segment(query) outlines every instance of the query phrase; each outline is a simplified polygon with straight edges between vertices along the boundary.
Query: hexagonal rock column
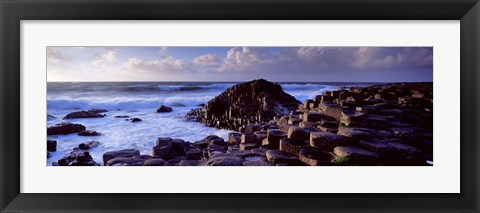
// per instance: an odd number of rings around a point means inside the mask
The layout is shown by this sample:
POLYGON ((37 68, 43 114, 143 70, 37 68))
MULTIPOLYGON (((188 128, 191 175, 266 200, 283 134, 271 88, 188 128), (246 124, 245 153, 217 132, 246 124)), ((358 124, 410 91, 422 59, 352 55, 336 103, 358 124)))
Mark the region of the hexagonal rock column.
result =
POLYGON ((126 149, 122 150, 114 151, 104 153, 103 155, 103 159, 104 165, 107 165, 107 162, 111 159, 119 157, 131 158, 135 156, 139 156, 140 154, 139 150, 133 149, 126 149))
POLYGON ((348 160, 348 164, 351 165, 374 165, 376 164, 378 159, 378 155, 377 154, 361 148, 353 146, 339 146, 334 148, 334 154, 337 156, 342 157, 346 157, 348 160))
POLYGON ((329 152, 325 152, 309 147, 305 147, 307 148, 302 148, 299 152, 299 160, 308 165, 313 166, 322 166, 331 165, 332 163, 336 158, 336 157, 333 153, 329 152))
POLYGON ((258 131, 254 133, 255 137, 255 143, 257 143, 258 145, 262 145, 261 144, 263 140, 263 139, 267 138, 267 132, 265 131, 258 131))
POLYGON ((352 112, 342 112, 340 119, 340 122, 348 126, 352 124, 357 124, 363 122, 367 119, 367 115, 366 114, 361 112, 354 111, 352 112))
POLYGON ((279 147, 281 151, 283 151, 298 155, 301 149, 307 146, 308 146, 308 144, 304 142, 293 141, 287 138, 282 138, 281 140, 280 138, 280 143, 279 147))
POLYGON ((228 138, 228 144, 232 145, 237 144, 239 144, 241 141, 241 134, 237 132, 231 132, 233 133, 229 133, 228 138))
POLYGON ((347 139, 343 136, 331 133, 325 132, 314 132, 310 133, 310 146, 317 148, 323 151, 332 151, 334 147, 339 146, 346 145, 347 141, 347 139))
POLYGON ((345 136, 345 137, 349 139, 349 141, 355 144, 358 143, 359 140, 363 139, 367 139, 371 137, 371 134, 367 132, 358 130, 350 129, 339 129, 337 133, 339 135, 345 136))
POLYGON ((310 134, 312 131, 308 129, 302 128, 295 126, 294 127, 290 127, 288 132, 287 135, 288 138, 294 141, 303 142, 305 142, 309 140, 310 134))
POLYGON ((298 162, 298 158, 297 155, 288 152, 277 150, 268 150, 266 153, 267 160, 275 164, 281 163, 294 164, 298 162))
POLYGON ((263 140, 262 145, 267 147, 270 149, 278 149, 279 147, 279 142, 281 138, 285 138, 288 136, 284 132, 276 130, 275 130, 268 131, 266 140, 263 140))

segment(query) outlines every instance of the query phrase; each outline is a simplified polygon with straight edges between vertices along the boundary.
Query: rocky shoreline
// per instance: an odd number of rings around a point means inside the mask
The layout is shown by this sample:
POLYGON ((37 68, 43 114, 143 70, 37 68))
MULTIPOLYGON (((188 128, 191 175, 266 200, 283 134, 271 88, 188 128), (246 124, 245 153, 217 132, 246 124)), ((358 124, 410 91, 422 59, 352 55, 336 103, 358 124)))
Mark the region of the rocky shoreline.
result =
MULTIPOLYGON (((102 165, 109 166, 295 166, 320 166, 353 165, 365 166, 388 165, 417 166, 428 165, 427 160, 433 162, 433 83, 396 83, 363 87, 354 87, 332 91, 328 91, 302 103, 284 92, 280 85, 261 79, 235 85, 210 101, 206 105, 187 114, 187 119, 200 122, 208 126, 236 131, 229 134, 228 140, 212 135, 201 140, 192 142, 170 138, 158 138, 152 149, 151 155, 141 155, 137 149, 127 149, 104 153, 102 165)), ((92 141, 74 148, 71 153, 54 163, 54 165, 91 166, 100 165, 88 154, 88 149, 97 146, 100 142, 92 141)), ((62 123, 48 128, 47 134, 71 134, 88 135, 101 133, 86 129, 82 124, 62 123)), ((68 114, 65 119, 70 119, 75 117, 100 119, 105 116, 104 110, 96 109, 68 114)), ((48 140, 47 151, 55 151, 57 141, 48 140)), ((162 105, 156 112, 169 113, 173 109, 162 105)))

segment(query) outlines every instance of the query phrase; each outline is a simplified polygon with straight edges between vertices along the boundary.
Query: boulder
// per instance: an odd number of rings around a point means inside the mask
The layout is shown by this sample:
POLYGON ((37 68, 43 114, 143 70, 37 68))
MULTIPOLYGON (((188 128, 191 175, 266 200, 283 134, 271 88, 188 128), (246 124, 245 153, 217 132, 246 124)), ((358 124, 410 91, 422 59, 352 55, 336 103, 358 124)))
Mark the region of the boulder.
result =
POLYGON ((133 123, 142 121, 142 119, 138 118, 132 118, 129 120, 133 123))
POLYGON ((352 146, 339 146, 334 148, 334 154, 339 157, 344 157, 348 159, 349 165, 374 165, 377 163, 378 159, 378 155, 375 153, 358 147, 352 146))
POLYGON ((199 148, 202 149, 203 149, 207 148, 208 144, 206 140, 204 138, 203 140, 197 141, 194 142, 194 145, 199 148))
POLYGON ((103 159, 104 165, 111 159, 118 157, 122 157, 131 158, 135 156, 139 156, 140 154, 139 150, 133 149, 125 149, 123 150, 113 151, 107 152, 103 154, 103 159))
POLYGON ((162 105, 158 108, 157 108, 156 112, 159 113, 166 113, 171 112, 174 110, 170 107, 168 107, 166 106, 162 105))
POLYGON ((79 144, 77 148, 83 150, 88 150, 99 145, 100 143, 97 141, 89 141, 91 142, 87 142, 79 144))
POLYGON ((170 143, 170 148, 169 146, 159 145, 154 146, 152 150, 152 154, 154 157, 158 157, 166 160, 171 159, 174 155, 172 148, 170 143))
POLYGON ((98 165, 93 159, 89 152, 82 150, 73 150, 68 154, 63 157, 56 162, 52 163, 52 165, 57 166, 98 166, 98 165))
POLYGON ((277 150, 268 150, 266 153, 267 160, 272 163, 276 164, 281 163, 294 164, 298 162, 298 158, 297 155, 288 152, 277 150))
POLYGON ((57 145, 57 141, 55 140, 47 140, 47 151, 51 152, 55 152, 56 150, 57 145))
POLYGON ((173 140, 172 138, 168 137, 159 137, 161 138, 157 138, 156 145, 157 146, 172 148, 173 140))
POLYGON ((267 139, 267 132, 265 131, 258 131, 254 133, 255 137, 255 143, 259 144, 260 146, 262 142, 266 137, 267 139))
POLYGON ((65 122, 63 123, 56 124, 53 126, 51 126, 47 128, 47 135, 51 135, 66 134, 76 133, 81 132, 86 130, 86 127, 80 124, 67 123, 65 122))
POLYGON ((73 112, 68 114, 63 118, 64 120, 69 119, 86 118, 98 118, 105 117, 105 115, 97 113, 98 112, 86 111, 79 111, 77 112, 73 112))
POLYGON ((320 103, 319 107, 323 113, 327 116, 331 117, 338 121, 340 121, 341 116, 343 112, 343 108, 340 105, 329 102, 323 102, 321 103, 320 103))
POLYGON ((306 147, 304 148, 300 149, 298 156, 300 161, 308 165, 313 166, 325 166, 332 165, 333 161, 337 158, 336 157, 333 153, 329 152, 324 152, 314 148, 306 147))
POLYGON ((77 134, 80 136, 97 136, 101 135, 101 133, 96 131, 88 130, 84 130, 86 131, 82 131, 77 134))
POLYGON ((129 118, 129 116, 125 115, 116 115, 118 116, 114 116, 114 118, 129 118))
POLYGON ((346 145, 347 143, 347 139, 343 136, 331 133, 325 132, 313 132, 311 133, 310 134, 310 146, 317 148, 323 151, 332 151, 334 147, 346 145))
POLYGON ((241 136, 241 143, 255 143, 255 134, 251 133, 243 133, 241 136))

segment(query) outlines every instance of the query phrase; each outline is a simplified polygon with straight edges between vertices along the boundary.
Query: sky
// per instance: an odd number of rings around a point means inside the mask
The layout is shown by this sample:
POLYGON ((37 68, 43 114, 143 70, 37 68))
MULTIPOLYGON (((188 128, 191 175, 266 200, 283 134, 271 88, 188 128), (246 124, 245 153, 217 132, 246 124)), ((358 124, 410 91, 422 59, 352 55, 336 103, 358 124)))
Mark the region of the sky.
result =
POLYGON ((47 47, 47 78, 48 82, 63 81, 217 81, 234 82, 247 81, 262 78, 272 81, 281 82, 408 82, 433 81, 433 47, 427 47, 47 47))

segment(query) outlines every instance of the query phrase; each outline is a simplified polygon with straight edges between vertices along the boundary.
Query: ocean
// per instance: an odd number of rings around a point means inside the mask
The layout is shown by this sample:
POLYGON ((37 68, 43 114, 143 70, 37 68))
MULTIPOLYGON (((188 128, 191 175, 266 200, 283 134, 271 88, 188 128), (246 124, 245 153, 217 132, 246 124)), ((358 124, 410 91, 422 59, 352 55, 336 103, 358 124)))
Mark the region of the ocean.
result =
MULTIPOLYGON (((207 127, 200 123, 185 121, 184 117, 191 109, 198 108, 200 104, 204 104, 230 87, 236 84, 235 82, 48 82, 47 95, 47 114, 53 116, 47 118, 47 127, 64 121, 86 125, 87 129, 102 132, 100 136, 86 137, 75 134, 63 135, 49 135, 46 139, 57 140, 57 151, 50 153, 51 157, 47 159, 47 165, 49 166, 81 143, 91 141, 99 141, 100 145, 88 151, 97 163, 103 164, 102 156, 104 152, 130 148, 138 149, 143 154, 151 155, 152 149, 158 137, 167 137, 178 138, 192 142, 202 139, 209 135, 217 135, 226 139, 231 131, 207 127), (62 120, 64 116, 71 112, 90 109, 108 109, 107 116, 103 118, 93 118, 62 120), (156 113, 156 109, 162 104, 174 108, 172 113, 156 113), (123 118, 114 118, 119 115, 125 115, 142 119, 142 121, 134 123, 127 121, 123 118)), ((306 99, 310 99, 329 90, 336 90, 341 87, 368 86, 375 83, 302 83, 291 82, 287 83, 280 83, 285 92, 302 102, 306 99)))

